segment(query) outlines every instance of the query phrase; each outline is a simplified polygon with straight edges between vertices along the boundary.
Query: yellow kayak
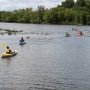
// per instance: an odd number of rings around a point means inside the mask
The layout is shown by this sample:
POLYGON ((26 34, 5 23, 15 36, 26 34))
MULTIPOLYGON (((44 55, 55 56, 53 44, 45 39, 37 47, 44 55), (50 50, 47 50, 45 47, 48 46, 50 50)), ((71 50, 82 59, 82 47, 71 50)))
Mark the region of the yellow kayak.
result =
POLYGON ((17 51, 15 49, 11 54, 4 53, 0 56, 3 58, 10 57, 17 55, 17 51))

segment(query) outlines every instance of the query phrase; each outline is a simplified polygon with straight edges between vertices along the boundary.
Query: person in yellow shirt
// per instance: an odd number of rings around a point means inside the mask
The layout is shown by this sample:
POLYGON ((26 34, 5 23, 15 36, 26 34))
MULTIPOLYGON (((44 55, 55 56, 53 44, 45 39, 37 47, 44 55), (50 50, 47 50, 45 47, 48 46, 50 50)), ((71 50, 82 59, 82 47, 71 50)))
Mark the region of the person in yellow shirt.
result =
POLYGON ((9 46, 7 46, 6 51, 7 54, 11 54, 12 52, 9 48, 9 46))

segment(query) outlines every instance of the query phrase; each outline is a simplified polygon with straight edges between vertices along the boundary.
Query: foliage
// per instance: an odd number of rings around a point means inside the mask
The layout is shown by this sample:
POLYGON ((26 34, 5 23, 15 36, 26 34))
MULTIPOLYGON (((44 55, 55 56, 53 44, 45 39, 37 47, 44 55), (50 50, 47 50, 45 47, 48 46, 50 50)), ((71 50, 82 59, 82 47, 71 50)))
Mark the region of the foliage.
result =
POLYGON ((45 7, 43 6, 38 6, 37 10, 33 10, 32 8, 21 9, 12 11, 0 11, 0 22, 9 22, 24 23, 38 23, 36 24, 44 23, 49 24, 47 23, 52 24, 79 24, 86 25, 88 24, 89 26, 90 22, 90 0, 77 0, 76 2, 73 0, 66 0, 62 2, 62 4, 57 6, 57 7, 49 9, 45 9, 45 7))

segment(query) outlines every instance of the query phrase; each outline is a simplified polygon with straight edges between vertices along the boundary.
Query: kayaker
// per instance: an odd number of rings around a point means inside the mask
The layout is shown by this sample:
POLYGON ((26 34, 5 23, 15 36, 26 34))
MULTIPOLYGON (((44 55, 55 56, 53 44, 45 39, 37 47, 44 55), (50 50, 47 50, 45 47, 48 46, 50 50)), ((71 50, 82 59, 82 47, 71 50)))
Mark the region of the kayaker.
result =
POLYGON ((7 46, 6 51, 7 54, 11 54, 12 52, 9 48, 9 46, 7 46))
POLYGON ((65 36, 65 37, 69 37, 70 36, 68 32, 67 32, 65 36))
POLYGON ((69 35, 68 31, 66 34, 67 35, 69 35))
POLYGON ((24 41, 23 36, 20 41, 21 42, 23 42, 24 41))

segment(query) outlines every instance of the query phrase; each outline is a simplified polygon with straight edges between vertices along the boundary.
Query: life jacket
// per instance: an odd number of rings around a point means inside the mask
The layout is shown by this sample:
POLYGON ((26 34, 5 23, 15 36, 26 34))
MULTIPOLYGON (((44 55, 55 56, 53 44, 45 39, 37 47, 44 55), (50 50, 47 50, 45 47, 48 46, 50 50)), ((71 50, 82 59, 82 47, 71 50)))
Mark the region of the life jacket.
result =
POLYGON ((6 49, 6 53, 9 54, 11 53, 11 50, 10 49, 6 49))
POLYGON ((24 40, 25 39, 21 38, 20 42, 24 42, 24 40))

